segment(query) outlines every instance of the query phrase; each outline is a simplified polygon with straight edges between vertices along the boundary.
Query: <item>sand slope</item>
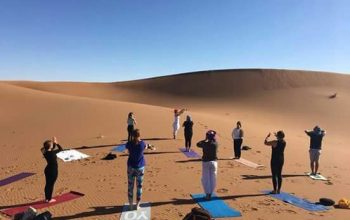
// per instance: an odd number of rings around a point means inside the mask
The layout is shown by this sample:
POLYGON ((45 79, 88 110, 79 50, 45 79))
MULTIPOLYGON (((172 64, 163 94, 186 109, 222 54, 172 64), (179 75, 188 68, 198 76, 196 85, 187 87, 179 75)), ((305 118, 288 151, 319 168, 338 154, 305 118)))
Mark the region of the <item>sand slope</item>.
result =
POLYGON ((187 107, 195 122, 193 142, 200 141, 208 127, 219 131, 220 155, 217 192, 230 205, 241 211, 244 219, 344 219, 348 213, 344 210, 332 210, 326 213, 311 213, 260 195, 259 190, 270 188, 269 169, 270 149, 262 144, 266 132, 282 129, 286 132, 287 147, 286 152, 285 174, 296 175, 284 179, 284 190, 314 200, 324 196, 337 200, 342 197, 350 197, 350 184, 348 160, 350 153, 346 144, 350 141, 347 132, 350 121, 350 76, 318 72, 252 69, 244 70, 207 71, 126 82, 106 83, 42 82, 0 82, 0 154, 4 155, 0 162, 0 179, 24 171, 33 171, 39 174, 22 181, 1 188, 0 209, 42 198, 44 180, 43 171, 45 164, 39 150, 43 141, 55 134, 63 145, 72 148, 91 147, 79 150, 93 157, 87 160, 70 163, 59 162, 59 177, 55 190, 56 194, 72 190, 76 190, 85 193, 85 197, 69 203, 58 205, 49 209, 60 219, 119 219, 122 204, 126 201, 126 155, 122 154, 114 161, 100 160, 113 146, 122 142, 126 135, 126 116, 129 111, 135 112, 143 137, 156 146, 158 151, 146 155, 147 165, 143 200, 152 202, 152 219, 180 219, 195 205, 188 194, 202 191, 200 181, 201 163, 189 160, 176 150, 183 145, 182 130, 178 140, 171 140, 172 108, 177 107, 187 107), (311 128, 317 123, 327 130, 322 158, 321 172, 331 179, 331 184, 313 181, 300 175, 308 170, 308 138, 303 134, 304 129, 311 128), (241 119, 246 135, 244 143, 252 147, 252 151, 244 152, 243 157, 268 166, 259 172, 226 159, 232 156, 232 143, 230 137, 233 123, 241 119), (336 99, 327 98, 334 92, 339 93, 336 99), (241 175, 259 175, 247 179, 241 175))

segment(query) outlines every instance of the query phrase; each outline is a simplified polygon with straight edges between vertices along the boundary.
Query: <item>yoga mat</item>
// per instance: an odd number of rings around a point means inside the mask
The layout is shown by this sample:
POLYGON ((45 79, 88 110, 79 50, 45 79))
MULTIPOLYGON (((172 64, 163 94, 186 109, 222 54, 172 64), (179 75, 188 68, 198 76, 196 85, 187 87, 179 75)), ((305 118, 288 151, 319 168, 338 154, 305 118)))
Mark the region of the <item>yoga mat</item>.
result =
POLYGON ((313 175, 312 176, 310 172, 306 172, 307 175, 311 178, 315 180, 318 180, 327 181, 328 179, 320 174, 313 175))
POLYGON ((305 199, 299 198, 293 195, 286 193, 282 192, 279 194, 270 194, 271 191, 268 191, 266 190, 262 192, 272 197, 290 204, 309 211, 325 211, 329 209, 325 206, 311 202, 305 199))
MULTIPOLYGON (((151 218, 151 204, 147 202, 143 203, 141 203, 140 208, 137 210, 133 210, 129 211, 129 205, 128 203, 124 204, 122 214, 120 218, 120 220, 141 220, 150 220, 151 218)), ((134 205, 136 205, 135 203, 134 205)))
POLYGON ((179 150, 183 153, 189 158, 200 158, 202 157, 195 152, 196 151, 190 150, 190 152, 186 152, 186 148, 180 148, 179 150))
POLYGON ((211 200, 205 200, 205 194, 191 194, 191 197, 204 209, 208 211, 213 218, 237 217, 242 216, 240 212, 230 207, 222 200, 214 194, 212 194, 211 200))
POLYGON ((84 194, 77 192, 72 191, 55 197, 52 198, 57 200, 55 201, 57 202, 50 203, 46 203, 44 200, 26 204, 21 204, 15 207, 9 208, 4 210, 0 210, 0 212, 1 212, 9 216, 12 216, 18 213, 24 212, 26 210, 30 207, 32 207, 36 209, 40 209, 52 206, 78 198, 84 196, 84 194))
POLYGON ((124 144, 120 145, 119 145, 113 148, 112 151, 123 152, 126 150, 126 145, 124 144))
POLYGON ((76 150, 65 150, 58 153, 57 152, 57 157, 61 159, 65 162, 69 162, 71 161, 83 159, 89 157, 89 155, 84 154, 76 150))
POLYGON ((17 174, 13 176, 6 178, 2 180, 0 180, 0 186, 3 186, 20 180, 26 178, 35 174, 35 173, 26 172, 22 172, 22 173, 17 174))
POLYGON ((238 159, 233 161, 235 161, 240 163, 249 167, 256 168, 260 168, 265 166, 263 165, 257 164, 255 163, 242 158, 238 159))

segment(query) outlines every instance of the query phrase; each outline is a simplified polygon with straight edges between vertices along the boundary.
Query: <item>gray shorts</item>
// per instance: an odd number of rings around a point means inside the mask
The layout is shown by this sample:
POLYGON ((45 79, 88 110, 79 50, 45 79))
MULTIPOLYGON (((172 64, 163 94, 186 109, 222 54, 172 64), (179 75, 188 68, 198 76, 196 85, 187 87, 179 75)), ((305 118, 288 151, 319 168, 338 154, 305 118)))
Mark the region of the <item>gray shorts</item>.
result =
POLYGON ((310 161, 313 162, 317 162, 319 161, 320 153, 321 155, 321 150, 317 149, 310 149, 309 151, 310 157, 310 161))

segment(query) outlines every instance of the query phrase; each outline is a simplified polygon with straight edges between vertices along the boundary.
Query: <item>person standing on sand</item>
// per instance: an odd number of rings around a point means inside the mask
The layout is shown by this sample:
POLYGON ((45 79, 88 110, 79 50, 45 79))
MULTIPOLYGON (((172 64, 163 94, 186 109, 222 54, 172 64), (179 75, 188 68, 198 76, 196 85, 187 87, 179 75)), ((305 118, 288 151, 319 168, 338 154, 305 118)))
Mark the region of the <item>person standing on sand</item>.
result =
POLYGON ((133 131, 136 124, 137 124, 134 116, 133 112, 130 112, 128 115, 127 123, 128 127, 127 125, 128 137, 128 142, 131 141, 131 137, 132 131, 133 131))
POLYGON ((53 137, 52 140, 48 140, 43 143, 43 148, 42 146, 41 151, 47 162, 47 166, 46 166, 44 171, 45 177, 46 182, 44 192, 45 190, 45 202, 50 203, 52 203, 56 201, 55 199, 52 199, 52 195, 54 187, 54 185, 56 181, 58 176, 58 172, 57 153, 63 150, 63 149, 58 143, 56 137, 53 137))
POLYGON ((284 163, 284 151, 286 146, 286 142, 284 139, 285 135, 283 131, 278 131, 275 135, 277 139, 276 140, 268 141, 269 137, 272 136, 270 132, 265 139, 264 144, 272 147, 272 153, 270 165, 271 167, 272 177, 273 189, 272 194, 279 194, 281 189, 282 183, 282 171, 284 163))
POLYGON ((202 163, 202 179, 201 179, 204 191, 206 195, 205 199, 210 200, 213 192, 214 192, 216 186, 217 170, 217 159, 218 144, 216 140, 216 132, 212 130, 209 130, 206 134, 206 139, 201 141, 197 143, 197 146, 203 150, 202 163))
POLYGON ((153 150, 152 145, 148 145, 140 139, 140 132, 138 129, 132 130, 131 139, 126 145, 126 149, 128 149, 129 155, 127 162, 128 189, 129 210, 133 210, 133 199, 135 179, 136 179, 136 186, 137 190, 136 201, 136 209, 139 209, 142 193, 143 182, 145 167, 144 150, 149 149, 153 150))
POLYGON ((310 138, 310 147, 309 151, 310 159, 311 175, 317 175, 318 170, 319 166, 319 158, 321 153, 322 141, 326 133, 326 131, 322 130, 319 126, 315 126, 313 130, 314 131, 311 131, 305 130, 305 132, 310 138))
POLYGON ((191 116, 187 115, 186 120, 183 124, 184 129, 185 143, 186 151, 189 152, 190 152, 192 136, 193 136, 193 124, 194 124, 191 118, 191 116))
POLYGON ((174 110, 174 115, 173 130, 173 138, 176 139, 176 136, 178 131, 180 127, 180 115, 184 113, 187 110, 185 109, 181 109, 180 111, 177 109, 174 110))
POLYGON ((243 130, 241 128, 242 126, 240 121, 237 121, 236 125, 236 129, 235 127, 232 132, 232 136, 234 144, 234 159, 240 159, 241 155, 241 148, 243 140, 243 130))

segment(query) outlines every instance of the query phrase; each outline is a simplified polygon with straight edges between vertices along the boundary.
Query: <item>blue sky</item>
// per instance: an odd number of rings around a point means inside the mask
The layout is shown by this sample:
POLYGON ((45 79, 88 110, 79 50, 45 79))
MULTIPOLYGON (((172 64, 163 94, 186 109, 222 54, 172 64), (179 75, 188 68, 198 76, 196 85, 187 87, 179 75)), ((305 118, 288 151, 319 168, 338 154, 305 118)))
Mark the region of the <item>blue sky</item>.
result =
POLYGON ((0 0, 0 80, 12 79, 54 81, 120 81, 186 72, 213 69, 248 68, 277 68, 319 70, 350 73, 350 1, 344 0, 172 0, 127 0, 123 1, 101 0, 62 0, 58 1, 36 0, 0 0))

